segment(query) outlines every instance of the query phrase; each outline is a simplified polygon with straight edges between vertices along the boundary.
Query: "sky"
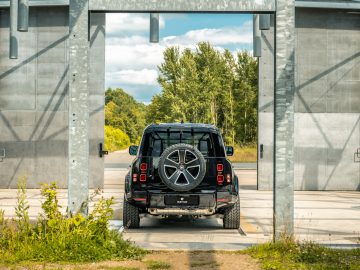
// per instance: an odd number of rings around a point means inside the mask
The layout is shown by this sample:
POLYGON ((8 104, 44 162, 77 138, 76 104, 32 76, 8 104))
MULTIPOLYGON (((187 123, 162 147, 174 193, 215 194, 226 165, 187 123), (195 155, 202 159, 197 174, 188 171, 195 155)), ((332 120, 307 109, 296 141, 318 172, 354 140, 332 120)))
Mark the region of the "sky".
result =
POLYGON ((181 49, 188 48, 195 49, 197 43, 203 41, 209 41, 216 49, 221 50, 228 49, 233 52, 244 50, 252 51, 252 15, 242 14, 160 14, 160 42, 155 44, 149 42, 149 14, 142 14, 108 13, 106 16, 106 41, 105 84, 107 89, 109 87, 114 88, 118 87, 122 88, 131 95, 138 101, 147 104, 150 102, 153 95, 162 92, 157 82, 158 72, 157 66, 161 64, 163 59, 163 50, 170 46, 177 46, 181 49))

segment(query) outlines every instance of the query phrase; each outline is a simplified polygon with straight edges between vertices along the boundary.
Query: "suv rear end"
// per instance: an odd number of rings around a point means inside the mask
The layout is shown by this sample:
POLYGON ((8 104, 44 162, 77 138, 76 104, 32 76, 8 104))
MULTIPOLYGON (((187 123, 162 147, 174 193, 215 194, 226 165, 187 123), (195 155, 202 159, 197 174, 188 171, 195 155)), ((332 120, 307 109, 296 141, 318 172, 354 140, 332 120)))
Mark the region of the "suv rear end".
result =
POLYGON ((190 215, 198 217, 217 215, 222 217, 224 221, 224 228, 238 228, 240 212, 238 193, 238 181, 230 163, 225 154, 232 154, 232 147, 224 147, 223 140, 218 129, 211 125, 197 124, 161 124, 159 125, 151 125, 145 129, 139 148, 134 146, 130 147, 130 154, 136 154, 136 157, 126 178, 125 185, 124 214, 124 225, 129 228, 137 228, 140 224, 140 214, 149 214, 159 216, 184 215, 190 215))

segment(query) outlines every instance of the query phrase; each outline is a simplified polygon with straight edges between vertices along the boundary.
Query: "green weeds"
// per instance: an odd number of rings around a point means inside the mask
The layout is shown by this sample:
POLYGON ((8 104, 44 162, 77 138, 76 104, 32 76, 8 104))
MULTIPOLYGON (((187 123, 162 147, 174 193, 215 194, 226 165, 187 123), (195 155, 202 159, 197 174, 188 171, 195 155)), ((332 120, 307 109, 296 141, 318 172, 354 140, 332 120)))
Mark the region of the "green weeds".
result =
POLYGON ((155 261, 149 260, 151 261, 146 261, 147 269, 152 270, 157 270, 170 269, 171 267, 171 265, 169 263, 161 261, 155 261))
POLYGON ((144 254, 144 251, 134 246, 127 241, 123 240, 121 234, 116 231, 110 231, 108 228, 109 221, 112 217, 113 211, 111 207, 113 203, 113 198, 107 199, 101 197, 95 205, 93 210, 90 214, 86 216, 80 213, 66 215, 61 213, 57 197, 57 187, 55 183, 42 185, 41 194, 43 198, 42 207, 43 212, 39 217, 37 221, 32 224, 29 220, 29 208, 26 197, 26 185, 24 180, 19 182, 18 187, 18 200, 16 208, 16 218, 11 220, 4 217, 4 212, 0 210, 0 263, 14 263, 22 261, 55 262, 63 261, 70 262, 83 262, 116 259, 141 258, 144 254))
POLYGON ((259 260, 263 269, 270 270, 275 270, 276 269, 281 270, 304 269, 318 270, 322 269, 333 270, 360 270, 360 249, 338 249, 328 248, 311 242, 299 243, 292 240, 286 240, 276 243, 270 243, 254 246, 244 252, 259 260))

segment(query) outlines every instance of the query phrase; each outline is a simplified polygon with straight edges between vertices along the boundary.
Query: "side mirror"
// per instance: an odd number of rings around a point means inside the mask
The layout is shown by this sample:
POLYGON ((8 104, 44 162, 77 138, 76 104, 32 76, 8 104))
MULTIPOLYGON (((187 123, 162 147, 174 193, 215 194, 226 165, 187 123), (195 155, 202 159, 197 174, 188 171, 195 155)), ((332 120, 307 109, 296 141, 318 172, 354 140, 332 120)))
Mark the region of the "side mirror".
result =
POLYGON ((231 146, 227 146, 225 147, 226 151, 226 155, 229 156, 233 156, 234 152, 234 148, 231 146))
POLYGON ((129 148, 129 154, 133 156, 136 156, 138 151, 138 146, 134 145, 131 145, 129 148))

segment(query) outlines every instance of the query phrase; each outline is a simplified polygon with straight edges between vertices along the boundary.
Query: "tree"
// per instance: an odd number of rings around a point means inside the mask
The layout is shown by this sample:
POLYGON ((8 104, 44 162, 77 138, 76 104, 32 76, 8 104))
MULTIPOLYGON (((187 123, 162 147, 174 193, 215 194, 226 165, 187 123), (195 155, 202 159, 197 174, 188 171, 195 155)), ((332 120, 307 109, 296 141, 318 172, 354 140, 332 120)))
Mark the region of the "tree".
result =
POLYGON ((154 96, 151 103, 148 107, 146 117, 147 122, 178 122, 182 121, 197 123, 212 123, 222 130, 225 140, 229 143, 247 144, 255 142, 257 137, 257 62, 248 52, 239 52, 235 57, 230 51, 226 50, 222 53, 206 42, 198 43, 196 50, 185 49, 181 53, 178 47, 169 47, 164 52, 164 61, 159 67, 160 74, 158 80, 162 90, 161 94, 154 96))
POLYGON ((121 88, 113 89, 109 88, 105 94, 105 125, 113 127, 119 129, 126 133, 132 143, 135 143, 139 141, 146 123, 145 122, 145 115, 146 107, 144 104, 136 102, 136 100, 130 95, 126 93, 121 88))

